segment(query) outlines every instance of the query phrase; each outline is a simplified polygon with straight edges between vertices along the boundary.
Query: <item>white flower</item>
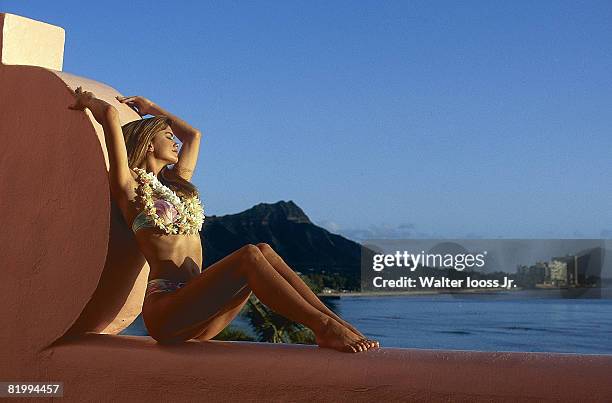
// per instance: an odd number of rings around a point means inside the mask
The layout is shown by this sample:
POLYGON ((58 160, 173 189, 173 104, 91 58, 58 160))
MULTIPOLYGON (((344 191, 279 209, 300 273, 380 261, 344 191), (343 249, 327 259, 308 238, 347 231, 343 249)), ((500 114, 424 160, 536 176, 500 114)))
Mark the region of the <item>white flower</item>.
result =
POLYGON ((134 171, 138 173, 141 185, 138 189, 143 195, 141 198, 148 216, 154 221, 157 226, 168 234, 195 234, 201 230, 205 217, 203 213, 203 206, 196 196, 183 200, 172 190, 164 185, 152 174, 140 168, 134 168, 134 171), (158 215, 152 197, 154 193, 158 199, 163 199, 172 204, 177 212, 178 216, 175 222, 165 223, 158 215))

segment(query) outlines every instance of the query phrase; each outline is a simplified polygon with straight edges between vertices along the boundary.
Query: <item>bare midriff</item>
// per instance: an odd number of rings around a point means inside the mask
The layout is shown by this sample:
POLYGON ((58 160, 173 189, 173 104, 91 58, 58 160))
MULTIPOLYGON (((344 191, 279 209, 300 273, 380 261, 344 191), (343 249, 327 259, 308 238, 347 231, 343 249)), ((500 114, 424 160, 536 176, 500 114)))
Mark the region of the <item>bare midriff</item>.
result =
POLYGON ((161 278, 177 282, 186 282, 201 273, 202 261, 202 250, 200 237, 198 234, 190 235, 168 235, 160 232, 160 230, 155 228, 143 228, 135 233, 135 237, 140 250, 149 264, 150 268, 149 280, 161 278))
MULTIPOLYGON (((201 241, 199 234, 168 235, 158 228, 142 228, 134 234, 137 243, 141 252, 149 264, 150 270, 148 280, 159 279, 164 279, 176 282, 186 282, 200 274, 203 261, 201 241)), ((133 221, 139 212, 136 200, 136 189, 138 185, 136 173, 132 171, 133 181, 127 194, 122 194, 117 202, 125 220, 130 228, 133 221)))

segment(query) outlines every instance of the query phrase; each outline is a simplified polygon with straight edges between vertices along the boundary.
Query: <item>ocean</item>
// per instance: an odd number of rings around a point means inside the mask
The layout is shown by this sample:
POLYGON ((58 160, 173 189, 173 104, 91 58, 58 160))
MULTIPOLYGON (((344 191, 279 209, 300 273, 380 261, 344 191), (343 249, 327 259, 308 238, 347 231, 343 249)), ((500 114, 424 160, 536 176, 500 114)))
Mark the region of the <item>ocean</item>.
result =
MULTIPOLYGON (((580 298, 562 298, 556 292, 530 291, 507 292, 482 295, 452 294, 402 296, 344 296, 339 299, 325 299, 325 303, 336 313, 359 329, 364 334, 379 341, 382 347, 491 351, 553 352, 589 354, 612 354, 612 299, 580 298)), ((148 334, 140 316, 120 334, 142 335, 148 334)), ((230 324, 251 333, 252 329, 244 318, 239 316, 230 324)))

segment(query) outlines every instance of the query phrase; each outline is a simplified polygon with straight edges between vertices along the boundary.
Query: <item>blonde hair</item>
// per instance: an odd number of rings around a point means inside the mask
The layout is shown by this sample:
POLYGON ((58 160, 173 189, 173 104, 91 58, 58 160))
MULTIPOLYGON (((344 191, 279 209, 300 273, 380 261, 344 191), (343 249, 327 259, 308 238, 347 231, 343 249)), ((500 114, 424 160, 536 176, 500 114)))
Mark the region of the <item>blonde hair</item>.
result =
MULTIPOLYGON (((122 129, 128 156, 128 164, 131 169, 139 166, 146 157, 147 149, 155 134, 171 125, 172 120, 166 116, 162 115, 158 115, 151 118, 145 118, 130 122, 122 126, 122 129)), ((167 166, 161 170, 159 179, 161 183, 167 186, 176 192, 188 197, 195 196, 199 197, 199 193, 196 187, 190 182, 181 177, 174 170, 170 170, 167 166)))

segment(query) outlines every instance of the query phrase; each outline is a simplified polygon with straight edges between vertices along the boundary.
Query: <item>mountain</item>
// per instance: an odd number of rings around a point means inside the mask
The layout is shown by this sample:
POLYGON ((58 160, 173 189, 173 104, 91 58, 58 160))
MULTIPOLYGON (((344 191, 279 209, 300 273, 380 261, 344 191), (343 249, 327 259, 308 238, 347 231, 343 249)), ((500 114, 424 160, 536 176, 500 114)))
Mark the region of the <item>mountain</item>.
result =
POLYGON ((350 284, 359 284, 361 252, 360 244, 328 231, 312 223, 302 209, 290 200, 288 202, 282 201, 273 204, 261 203, 240 213, 221 216, 207 216, 201 233, 205 268, 209 266, 246 244, 268 243, 283 259, 291 268, 304 274, 324 272, 329 275, 335 273, 351 279, 350 284))

